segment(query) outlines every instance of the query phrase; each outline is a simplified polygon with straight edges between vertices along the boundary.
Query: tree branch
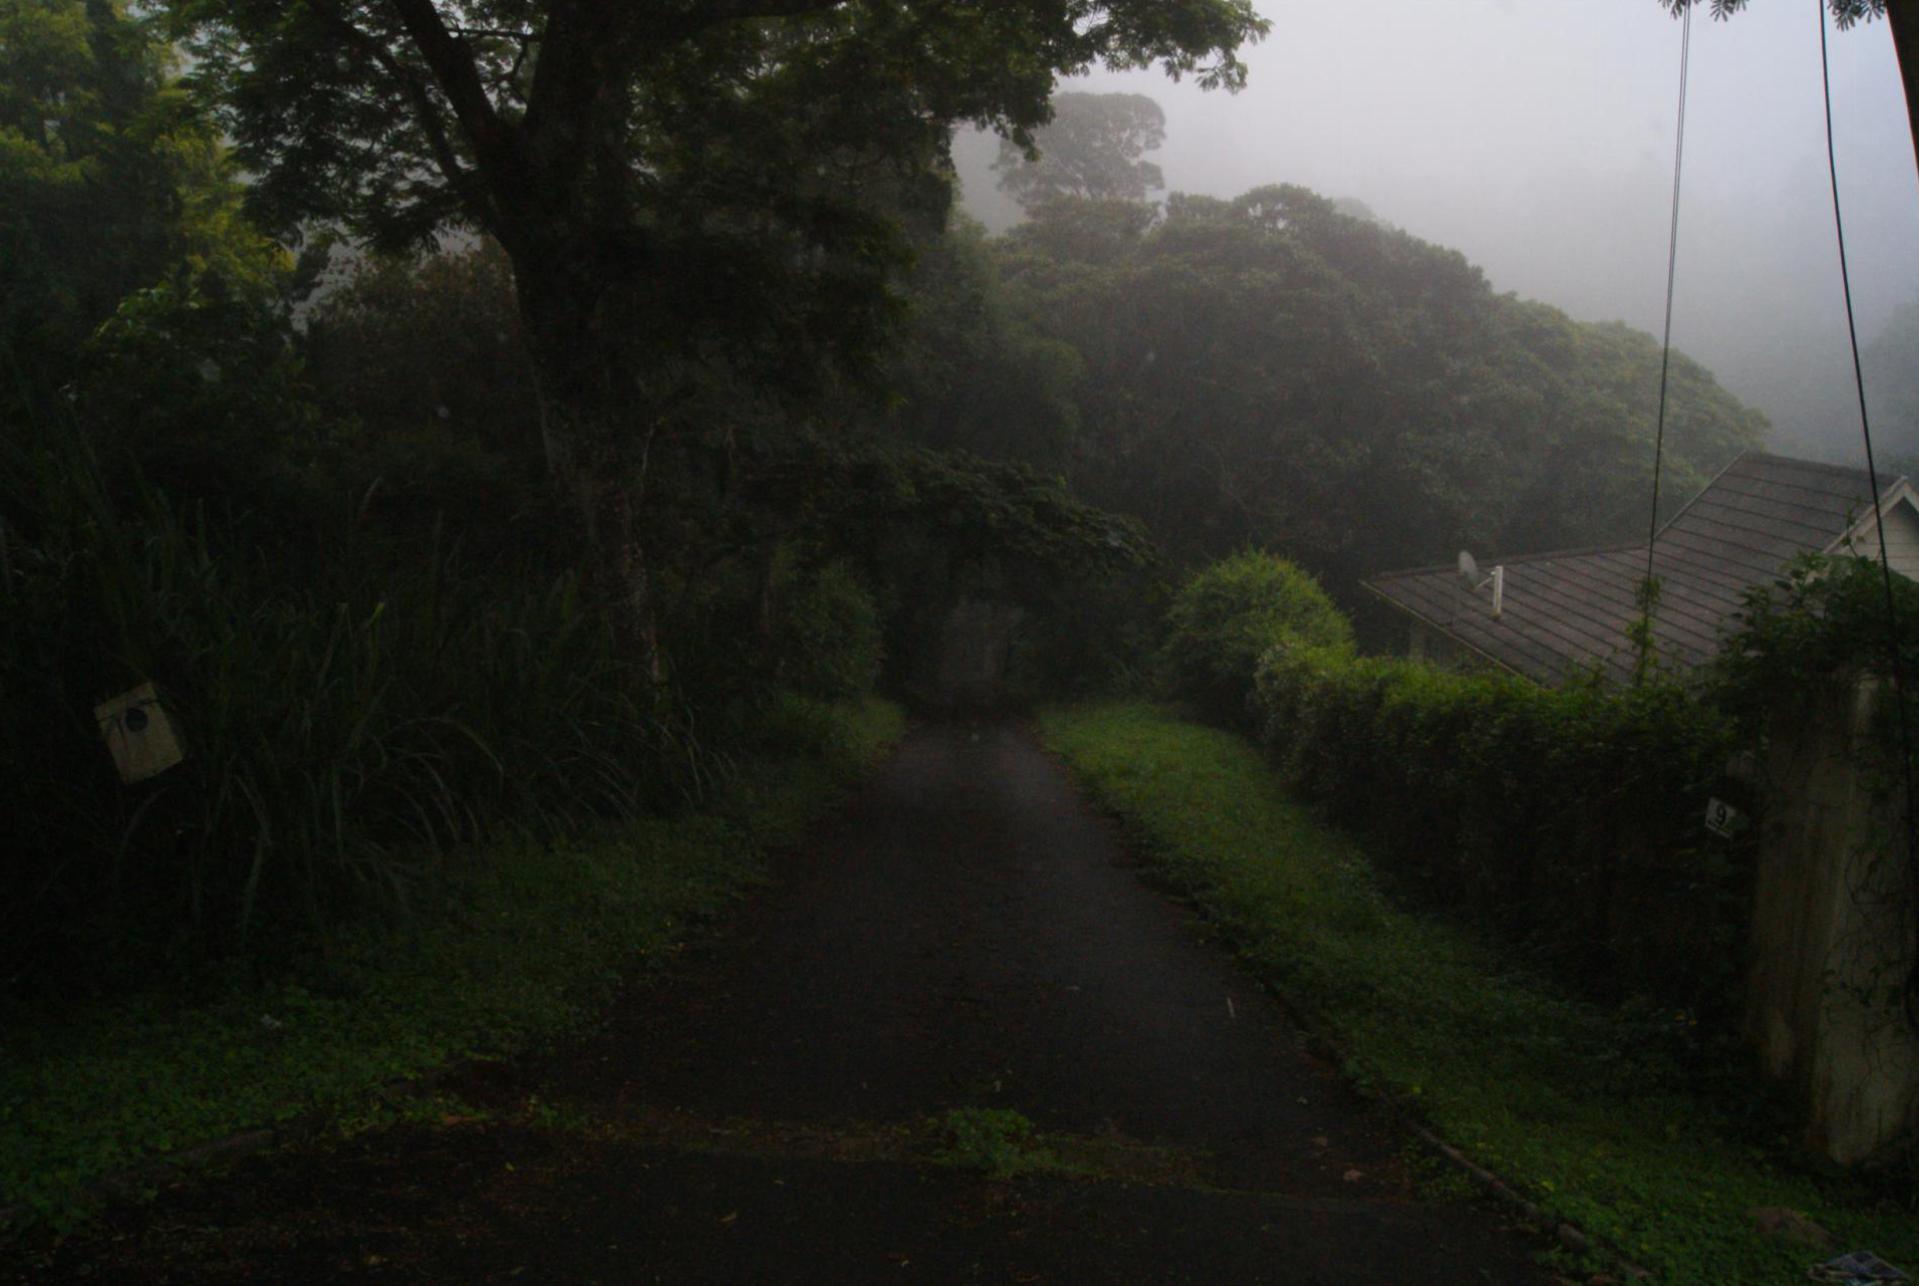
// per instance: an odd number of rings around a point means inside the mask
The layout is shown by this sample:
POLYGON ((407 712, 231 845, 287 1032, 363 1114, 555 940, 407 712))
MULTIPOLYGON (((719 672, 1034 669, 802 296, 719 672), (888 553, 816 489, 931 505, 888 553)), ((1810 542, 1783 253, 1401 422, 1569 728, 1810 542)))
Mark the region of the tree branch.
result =
MULTIPOLYGON (((407 100, 426 140, 436 167, 451 187, 470 203, 477 199, 485 206, 484 198, 473 190, 473 173, 460 161, 438 104, 416 74, 399 62, 381 40, 355 25, 336 8, 330 6, 321 13, 329 28, 350 48, 375 63, 393 80, 407 100)), ((488 208, 476 211, 487 224, 497 219, 497 212, 488 208)))
POLYGON ((421 54, 442 93, 446 96, 483 172, 487 172, 490 184, 497 190, 502 182, 524 181, 510 129, 500 119, 486 91, 479 69, 464 42, 448 30, 431 0, 386 0, 421 54))
POLYGON ((526 44, 537 42, 540 38, 539 32, 522 29, 473 27, 458 26, 446 28, 450 35, 463 38, 473 36, 511 39, 526 44))
POLYGON ((697 36, 714 27, 733 22, 770 20, 819 14, 845 7, 849 0, 712 0, 672 16, 652 16, 647 19, 644 31, 636 33, 637 37, 655 45, 666 45, 697 36))
POLYGON ((594 146, 599 113, 615 86, 607 83, 608 67, 617 64, 612 48, 624 5, 623 0, 552 0, 525 116, 525 133, 532 160, 550 194, 568 190, 582 173, 594 146))

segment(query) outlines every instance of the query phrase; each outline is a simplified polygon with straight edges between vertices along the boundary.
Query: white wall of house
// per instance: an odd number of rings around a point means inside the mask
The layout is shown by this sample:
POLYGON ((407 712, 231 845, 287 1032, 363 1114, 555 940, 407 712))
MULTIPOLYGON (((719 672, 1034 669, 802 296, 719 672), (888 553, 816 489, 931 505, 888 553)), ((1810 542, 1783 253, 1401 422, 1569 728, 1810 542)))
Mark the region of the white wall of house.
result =
MULTIPOLYGON (((1906 491, 1889 501, 1885 516, 1886 548, 1891 569, 1911 579, 1919 580, 1919 514, 1910 491, 1906 491)), ((1867 517, 1857 524, 1841 544, 1841 550, 1862 557, 1879 558, 1879 544, 1875 524, 1869 512, 1867 517)))

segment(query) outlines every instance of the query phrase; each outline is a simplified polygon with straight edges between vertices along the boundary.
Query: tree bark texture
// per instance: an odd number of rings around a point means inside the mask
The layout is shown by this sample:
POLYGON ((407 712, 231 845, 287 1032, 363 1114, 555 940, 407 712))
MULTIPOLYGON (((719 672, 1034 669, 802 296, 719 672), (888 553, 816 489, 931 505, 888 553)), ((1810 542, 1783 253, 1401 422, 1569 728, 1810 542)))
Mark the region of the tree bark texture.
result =
POLYGON ((613 628, 623 656, 655 685, 663 679, 664 664, 643 522, 653 441, 659 430, 660 408, 647 404, 622 360, 617 337, 607 333, 602 306, 606 284, 581 256, 510 248, 519 300, 539 384, 542 436, 550 481, 570 501, 579 522, 588 579, 612 611, 613 628))
POLYGON ((1908 124, 1915 151, 1915 172, 1919 174, 1919 0, 1888 0, 1886 14, 1900 70, 1908 114, 1908 124))

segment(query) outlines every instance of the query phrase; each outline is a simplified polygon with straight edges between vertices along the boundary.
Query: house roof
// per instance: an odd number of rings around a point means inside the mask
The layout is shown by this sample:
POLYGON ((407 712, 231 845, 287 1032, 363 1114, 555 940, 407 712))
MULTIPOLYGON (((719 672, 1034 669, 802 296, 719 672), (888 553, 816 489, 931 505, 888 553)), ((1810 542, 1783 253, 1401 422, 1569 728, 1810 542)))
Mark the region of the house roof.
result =
MULTIPOLYGON (((1653 569, 1662 586, 1653 626, 1660 662, 1688 670, 1715 656, 1729 632, 1747 589, 1774 577, 1800 554, 1833 552, 1871 526, 1871 482, 1866 471, 1754 452, 1742 454, 1659 531, 1653 543, 1653 569)), ((1489 594, 1469 591, 1452 565, 1387 572, 1364 583, 1375 595, 1506 669, 1549 685, 1598 668, 1611 680, 1629 678, 1634 656, 1627 629, 1638 617, 1637 592, 1648 562, 1644 543, 1504 558, 1503 612, 1495 619, 1489 594)), ((1882 490, 1882 507, 1914 502, 1912 487, 1902 478, 1882 490)))

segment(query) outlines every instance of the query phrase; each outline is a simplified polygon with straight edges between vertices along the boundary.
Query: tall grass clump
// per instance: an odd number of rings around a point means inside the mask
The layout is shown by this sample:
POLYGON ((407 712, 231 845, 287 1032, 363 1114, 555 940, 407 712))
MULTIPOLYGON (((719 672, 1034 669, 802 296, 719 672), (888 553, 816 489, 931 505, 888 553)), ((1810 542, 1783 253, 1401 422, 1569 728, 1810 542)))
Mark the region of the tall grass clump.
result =
POLYGON ((176 504, 150 487, 109 484, 84 434, 58 411, 17 416, 0 447, 0 806, 11 820, 13 858, 0 881, 0 991, 76 976, 104 985, 154 966, 244 952, 259 960, 352 914, 409 912, 441 886, 462 845, 504 825, 553 831, 701 794, 716 762, 679 705, 628 680, 603 613, 594 612, 576 577, 469 565, 446 542, 396 558, 344 511, 319 525, 296 558, 251 544, 243 525, 176 504), (143 783, 120 783, 93 718, 97 701, 151 681, 186 750, 183 763, 143 783))

